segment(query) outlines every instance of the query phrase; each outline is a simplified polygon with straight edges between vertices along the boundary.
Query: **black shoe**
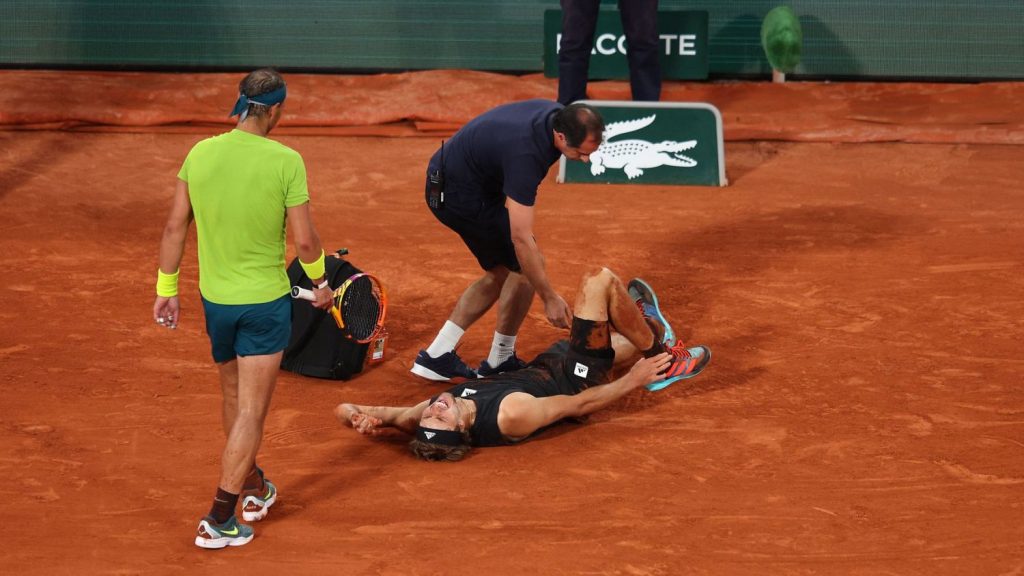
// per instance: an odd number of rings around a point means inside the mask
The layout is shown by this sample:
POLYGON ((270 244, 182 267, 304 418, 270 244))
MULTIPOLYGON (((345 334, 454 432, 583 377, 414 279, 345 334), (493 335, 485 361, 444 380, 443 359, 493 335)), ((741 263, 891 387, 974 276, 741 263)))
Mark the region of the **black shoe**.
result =
POLYGON ((514 354, 504 361, 495 368, 491 367, 487 360, 484 360, 477 369, 477 373, 482 377, 488 376, 501 373, 519 370, 529 365, 514 354))
POLYGON ((448 381, 454 378, 479 379, 478 374, 461 360, 455 351, 448 352, 436 358, 429 356, 425 350, 420 350, 414 362, 411 372, 421 377, 435 381, 448 381))

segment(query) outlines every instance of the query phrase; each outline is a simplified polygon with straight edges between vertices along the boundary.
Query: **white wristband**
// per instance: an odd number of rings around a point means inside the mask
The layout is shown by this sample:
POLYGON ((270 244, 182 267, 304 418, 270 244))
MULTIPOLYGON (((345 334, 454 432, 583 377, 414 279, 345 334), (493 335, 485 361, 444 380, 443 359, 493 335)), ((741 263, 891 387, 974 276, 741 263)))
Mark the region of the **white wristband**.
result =
POLYGON ((316 285, 317 290, 318 289, 325 289, 329 287, 329 283, 327 279, 325 278, 321 283, 316 285))

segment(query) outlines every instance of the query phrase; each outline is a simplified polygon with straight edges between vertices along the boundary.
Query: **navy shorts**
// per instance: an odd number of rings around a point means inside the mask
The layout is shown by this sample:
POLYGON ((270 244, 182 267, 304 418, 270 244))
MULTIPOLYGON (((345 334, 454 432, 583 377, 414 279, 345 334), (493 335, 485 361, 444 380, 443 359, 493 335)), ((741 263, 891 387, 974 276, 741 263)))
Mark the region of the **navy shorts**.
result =
MULTIPOLYGON (((448 182, 446 186, 444 203, 440 209, 429 208, 435 217, 443 224, 458 234, 477 260, 482 269, 489 270, 500 265, 514 272, 520 272, 520 267, 511 238, 508 210, 501 203, 487 203, 476 200, 469 200, 468 197, 476 197, 476 194, 460 193, 459 187, 448 182)), ((425 198, 429 191, 429 178, 425 183, 425 198)))
POLYGON ((202 299, 206 320, 206 329, 211 342, 212 357, 216 363, 222 363, 234 359, 239 356, 268 355, 282 351, 287 347, 291 333, 292 304, 290 294, 267 303, 247 305, 228 305, 218 304, 202 299))

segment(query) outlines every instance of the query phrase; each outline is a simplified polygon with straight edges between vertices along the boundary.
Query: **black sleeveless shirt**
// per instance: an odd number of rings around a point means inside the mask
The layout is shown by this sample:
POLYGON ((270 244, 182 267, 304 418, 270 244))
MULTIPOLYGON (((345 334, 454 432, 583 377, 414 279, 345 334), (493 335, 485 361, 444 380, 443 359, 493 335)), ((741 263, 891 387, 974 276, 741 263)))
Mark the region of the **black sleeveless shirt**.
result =
MULTIPOLYGON (((587 385, 582 384, 583 380, 569 377, 564 374, 565 353, 553 349, 540 355, 526 368, 512 372, 507 372, 457 385, 448 390, 453 396, 470 399, 476 404, 477 414, 470 431, 471 442, 473 446, 496 446, 513 444, 522 440, 513 440, 504 436, 499 429, 497 420, 500 405, 506 396, 515 392, 524 392, 535 397, 546 397, 558 395, 576 395, 587 385)), ((611 363, 610 358, 607 362, 609 368, 611 363)))

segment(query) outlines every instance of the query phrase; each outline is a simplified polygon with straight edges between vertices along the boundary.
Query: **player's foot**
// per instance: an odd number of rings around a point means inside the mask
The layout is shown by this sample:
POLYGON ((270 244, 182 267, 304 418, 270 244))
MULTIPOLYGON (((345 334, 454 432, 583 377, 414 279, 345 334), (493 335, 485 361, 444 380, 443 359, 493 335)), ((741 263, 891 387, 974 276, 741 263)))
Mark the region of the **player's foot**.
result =
POLYGON ((243 520, 250 522, 262 520, 267 514, 270 508, 276 501, 278 493, 275 485, 268 480, 264 480, 265 485, 263 489, 249 490, 243 490, 242 495, 242 514, 243 520))
POLYGON ((412 374, 434 381, 448 381, 455 378, 477 379, 479 375, 461 359, 454 350, 446 353, 436 358, 429 356, 425 350, 420 350, 411 369, 412 374))
POLYGON ((704 369, 710 360, 712 351, 705 346, 698 346, 686 348, 682 341, 677 341, 673 347, 666 346, 667 350, 674 357, 665 372, 665 378, 647 385, 647 389, 651 391, 661 390, 677 381, 694 377, 704 369))
POLYGON ((660 341, 667 344, 675 340, 674 330, 661 313, 657 297, 654 291, 646 282, 639 278, 634 278, 627 284, 627 292, 637 305, 657 336, 660 334, 660 341))
POLYGON ((476 370, 480 377, 484 377, 496 374, 518 370, 526 367, 527 363, 514 354, 494 368, 490 366, 489 362, 485 359, 476 370))
POLYGON ((217 549, 229 546, 243 546, 253 539, 253 529, 249 526, 238 522, 236 516, 231 516, 224 524, 217 524, 212 517, 208 516, 201 520, 197 529, 197 535, 195 539, 195 544, 200 547, 212 549, 217 549))

